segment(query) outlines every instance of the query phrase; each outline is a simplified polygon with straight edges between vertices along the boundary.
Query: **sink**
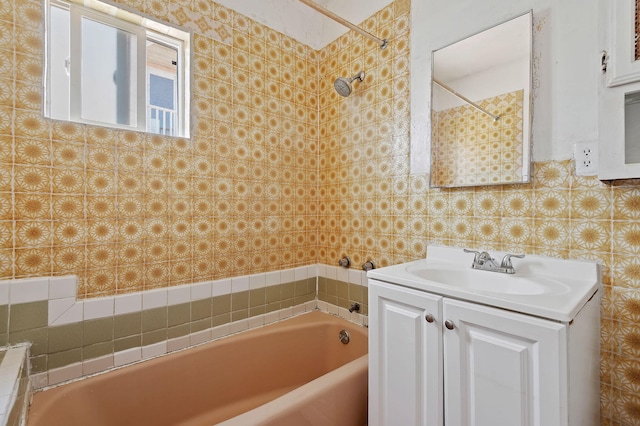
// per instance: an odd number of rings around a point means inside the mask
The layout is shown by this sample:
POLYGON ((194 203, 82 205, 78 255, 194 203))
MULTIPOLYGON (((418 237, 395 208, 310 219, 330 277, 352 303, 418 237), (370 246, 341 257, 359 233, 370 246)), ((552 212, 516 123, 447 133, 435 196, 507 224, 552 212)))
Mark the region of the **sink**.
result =
MULTIPOLYGON (((433 246, 427 248, 428 258, 372 270, 367 273, 368 277, 375 280, 429 292, 435 294, 487 305, 564 322, 570 322, 585 304, 597 291, 601 284, 599 266, 594 262, 579 260, 558 259, 534 255, 513 259, 514 275, 475 269, 470 268, 474 257, 460 248, 433 246)), ((505 253, 491 253, 500 260, 505 253)))
POLYGON ((472 269, 460 269, 437 267, 432 267, 422 264, 420 265, 411 265, 407 267, 407 272, 425 280, 476 291, 515 295, 527 295, 556 294, 570 291, 569 286, 555 280, 546 277, 522 276, 497 273, 472 269))

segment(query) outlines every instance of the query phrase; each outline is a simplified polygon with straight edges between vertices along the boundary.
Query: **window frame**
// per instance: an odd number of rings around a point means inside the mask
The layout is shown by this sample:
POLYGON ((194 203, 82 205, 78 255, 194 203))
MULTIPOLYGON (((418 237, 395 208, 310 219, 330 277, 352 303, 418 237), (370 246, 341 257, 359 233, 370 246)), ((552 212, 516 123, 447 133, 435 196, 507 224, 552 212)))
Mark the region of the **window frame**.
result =
POLYGON ((137 12, 130 12, 119 7, 100 1, 94 1, 97 5, 96 9, 66 0, 46 0, 46 24, 45 65, 44 116, 51 117, 51 98, 50 41, 50 7, 57 7, 69 11, 70 54, 69 73, 69 121, 112 128, 137 131, 153 134, 147 127, 147 111, 150 104, 148 87, 150 73, 147 64, 147 40, 166 45, 177 50, 176 97, 176 123, 175 134, 166 136, 189 138, 190 111, 189 106, 190 47, 192 35, 189 31, 150 19, 137 12), (82 106, 82 18, 90 19, 94 21, 136 35, 136 100, 134 124, 129 125, 85 119, 81 116, 82 106), (129 16, 129 20, 113 16, 117 14, 129 16))
MULTIPOLYGON (((174 81, 174 95, 177 114, 176 125, 178 135, 173 136, 180 136, 186 132, 184 127, 185 123, 180 112, 184 112, 186 107, 185 93, 188 88, 187 79, 185 75, 185 60, 184 43, 177 43, 175 38, 152 31, 148 30, 145 42, 150 41, 154 43, 163 45, 177 50, 177 72, 174 81)), ((145 117, 147 117, 147 108, 151 106, 150 99, 150 77, 152 69, 145 66, 145 76, 147 84, 145 84, 145 95, 146 99, 145 106, 145 117)), ((168 77, 154 73, 158 76, 168 78, 168 77)))

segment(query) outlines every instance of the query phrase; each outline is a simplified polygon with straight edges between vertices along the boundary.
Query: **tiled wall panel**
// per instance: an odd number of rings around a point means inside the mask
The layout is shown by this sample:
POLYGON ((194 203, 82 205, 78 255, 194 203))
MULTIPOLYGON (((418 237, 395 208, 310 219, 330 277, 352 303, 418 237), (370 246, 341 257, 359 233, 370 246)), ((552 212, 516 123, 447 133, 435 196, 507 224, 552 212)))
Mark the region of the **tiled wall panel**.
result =
MULTIPOLYGON (((361 24, 366 30, 391 41, 384 51, 351 31, 319 52, 320 85, 319 90, 320 121, 318 254, 320 263, 333 264, 344 255, 350 256, 356 268, 370 258, 381 267, 426 256, 426 242, 438 244, 597 261, 603 265, 604 294, 602 305, 601 374, 602 420, 604 425, 638 425, 640 421, 640 180, 601 182, 594 177, 576 177, 571 161, 548 161, 534 163, 532 184, 444 189, 429 189, 429 176, 409 174, 409 0, 397 0, 361 24), (368 74, 363 83, 355 82, 351 96, 343 99, 333 90, 333 80, 339 76, 350 76, 362 70, 368 74)), ((322 280, 319 287, 321 300, 336 300, 340 296, 330 295, 331 281, 322 280)))
POLYGON ((314 50, 213 2, 122 1, 123 6, 193 31, 192 137, 188 140, 49 120, 42 117, 43 7, 39 0, 3 1, 0 16, 0 49, 5 59, 0 66, 0 279, 73 274, 80 278, 79 297, 97 297, 281 269, 315 263, 317 156, 317 59, 314 50))
MULTIPOLYGON (((533 184, 441 190, 430 189, 427 175, 409 175, 409 0, 397 0, 362 23, 364 29, 391 41, 385 50, 351 31, 318 52, 212 2, 127 1, 124 5, 194 31, 193 128, 191 140, 174 139, 42 119, 42 3, 34 0, 0 1, 0 101, 0 278, 77 274, 80 278, 80 298, 117 294, 319 263, 334 265, 341 256, 350 255, 356 268, 369 258, 381 267, 426 256, 426 242, 572 258, 594 259, 602 263, 605 283, 602 311, 602 413, 604 425, 632 425, 640 422, 640 308, 640 186, 637 181, 603 183, 594 178, 575 177, 569 161, 535 162, 533 184), (333 89, 334 78, 354 75, 363 69, 367 75, 363 83, 356 82, 351 97, 341 98, 333 89)), ((353 296, 330 280, 321 280, 321 297, 342 304, 353 296)))

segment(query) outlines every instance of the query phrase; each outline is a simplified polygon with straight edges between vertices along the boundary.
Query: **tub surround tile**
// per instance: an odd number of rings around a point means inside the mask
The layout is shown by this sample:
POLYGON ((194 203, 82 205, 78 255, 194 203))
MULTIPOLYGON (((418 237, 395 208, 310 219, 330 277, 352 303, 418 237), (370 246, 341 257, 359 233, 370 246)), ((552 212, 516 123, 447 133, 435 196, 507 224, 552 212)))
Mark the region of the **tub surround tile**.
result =
POLYGON ((233 334, 248 330, 249 328, 249 321, 246 319, 240 319, 235 321, 234 321, 229 324, 229 331, 232 335, 233 334))
POLYGON ((211 322, 213 327, 221 326, 227 324, 231 322, 231 312, 227 312, 227 313, 220 314, 218 315, 214 315, 211 322))
POLYGON ((21 331, 9 334, 9 345, 15 345, 27 342, 31 343, 30 351, 30 355, 33 356, 45 355, 49 353, 48 346, 48 327, 38 328, 21 331))
POLYGON ((232 294, 236 294, 239 293, 244 292, 250 289, 250 277, 248 276, 243 276, 241 277, 235 277, 231 279, 232 290, 232 294))
POLYGON ((50 300, 48 304, 48 324, 53 324, 61 318, 65 313, 71 309, 76 302, 76 297, 70 297, 68 298, 63 298, 50 300))
POLYGON ((108 317, 92 320, 85 320, 83 323, 83 346, 89 346, 97 343, 112 342, 114 338, 114 317, 108 317))
POLYGON ((212 303, 213 315, 227 314, 227 313, 231 312, 231 304, 232 296, 233 295, 229 294, 214 297, 212 303))
MULTIPOLYGON (((147 332, 142 334, 142 342, 143 350, 146 346, 158 344, 161 342, 166 342, 168 336, 168 332, 166 328, 161 329, 147 332)), ((210 322, 209 325, 210 328, 210 322)))
POLYGON ((179 325, 175 326, 170 326, 167 331, 167 337, 169 341, 173 339, 184 337, 189 335, 191 331, 191 328, 189 323, 179 325))
POLYGON ((29 358, 30 366, 30 374, 45 372, 49 369, 47 364, 48 358, 46 355, 41 355, 39 356, 32 356, 29 358))
MULTIPOLYGON (((81 364, 82 358, 82 350, 79 348, 61 352, 53 353, 49 354, 48 359, 48 365, 49 371, 65 367, 71 365, 81 364)), ((80 373, 81 375, 81 368, 80 373)))
POLYGON ((142 358, 142 348, 138 347, 133 348, 114 353, 114 366, 117 367, 122 366, 136 362, 140 361, 142 358))
MULTIPOLYGON (((87 376, 102 372, 110 369, 114 367, 114 357, 112 353, 105 356, 99 357, 86 361, 82 362, 82 375, 87 376)), ((43 386, 39 386, 35 388, 42 387, 43 386)))
POLYGON ((72 306, 58 317, 51 325, 61 325, 79 322, 83 320, 84 305, 84 301, 76 302, 72 306))
POLYGON ((184 285, 182 286, 172 287, 167 290, 168 294, 167 305, 174 305, 185 304, 191 300, 191 294, 190 285, 184 285))
POLYGON ((83 362, 87 362, 93 359, 111 355, 114 353, 114 342, 112 339, 111 341, 99 343, 94 344, 83 347, 83 362))
POLYGON ((167 316, 167 323, 169 327, 172 327, 185 324, 189 322, 191 318, 191 307, 190 303, 182 303, 184 304, 172 305, 168 307, 167 316))
POLYGON ((168 307, 164 306, 160 308, 148 309, 142 311, 141 320, 141 330, 143 333, 145 332, 168 328, 167 327, 167 308, 168 307))
MULTIPOLYGON (((172 352, 184 349, 190 346, 190 336, 186 335, 181 335, 178 337, 170 337, 167 343, 167 352, 172 352)), ((188 329, 187 332, 188 335, 188 329)), ((171 332, 168 333, 171 334, 171 332)))
POLYGON ((138 312, 142 310, 142 293, 134 293, 128 294, 115 296, 114 301, 114 314, 117 315, 129 313, 134 312, 138 312))
POLYGON ((36 390, 41 389, 47 386, 48 386, 48 377, 49 373, 47 372, 38 372, 40 373, 32 374, 30 376, 30 380, 32 388, 36 390))
POLYGON ((162 307, 166 307, 168 303, 168 289, 156 289, 152 290, 146 291, 142 293, 142 309, 145 310, 162 307))
POLYGON ((95 319, 108 317, 112 317, 114 314, 115 299, 110 297, 106 298, 88 299, 84 301, 84 311, 83 316, 85 321, 95 319))
POLYGON ((209 329, 205 329, 207 330, 202 330, 190 333, 190 345, 193 346, 205 343, 211 340, 211 330, 209 329))
POLYGON ((273 286, 281 284, 281 282, 280 271, 276 271, 272 272, 269 272, 265 274, 265 286, 270 287, 268 286, 273 286))
POLYGON ((50 354, 80 348, 83 346, 83 323, 73 323, 73 324, 51 327, 49 329, 49 350, 50 354))
POLYGON ((147 345, 142 347, 142 359, 148 359, 156 357, 163 355, 167 353, 167 341, 166 340, 152 344, 147 345))
POLYGON ((212 315, 212 302, 210 298, 208 299, 204 299, 191 302, 190 310, 191 312, 191 321, 197 321, 205 319, 210 319, 212 315))
POLYGON ((230 294, 232 293, 232 283, 231 279, 224 279, 222 280, 218 280, 213 282, 212 289, 212 294, 214 297, 219 296, 230 294))
POLYGON ((8 305, 10 302, 10 282, 8 281, 3 281, 1 282, 0 283, 0 305, 8 305))
POLYGON ((203 283, 199 283, 191 285, 191 301, 196 301, 212 297, 212 282, 205 282, 203 283))
POLYGON ((58 384, 81 377, 83 369, 82 363, 79 362, 74 364, 59 368, 49 370, 47 377, 47 385, 50 386, 58 384))
POLYGON ((9 281, 9 286, 10 304, 21 304, 45 300, 48 300, 49 292, 49 278, 33 278, 31 279, 22 279, 9 281))
POLYGON ((283 271, 281 271, 281 281, 282 283, 286 283, 295 281, 295 271, 291 269, 283 271))
POLYGON ((41 301, 27 303, 10 304, 10 318, 9 333, 44 327, 48 325, 48 302, 42 301, 41 301))
POLYGON ((140 334, 142 329, 142 312, 135 312, 127 314, 114 316, 114 337, 118 338, 130 336, 136 334, 140 334))
POLYGON ((121 338, 116 338, 114 341, 114 353, 128 350, 133 348, 137 348, 141 347, 142 343, 142 337, 140 333, 133 335, 121 338))
POLYGON ((4 309, 8 340, 12 343, 33 341, 31 355, 35 374, 46 373, 37 377, 39 386, 51 385, 133 362, 205 342, 296 315, 317 308, 315 297, 318 279, 314 274, 320 269, 315 266, 292 269, 269 274, 257 274, 230 279, 179 286, 176 290, 162 289, 72 302, 67 296, 76 281, 74 277, 64 277, 67 282, 54 292, 46 293, 57 298, 21 304, 0 306, 0 321, 4 309), (59 317, 50 324, 50 309, 70 318, 63 324, 57 325, 59 317), (295 279, 284 283, 283 278, 295 279), (246 289, 239 292, 233 290, 246 289))
POLYGON ((234 312, 241 310, 246 310, 249 306, 249 291, 242 291, 237 293, 232 293, 231 298, 231 311, 234 312))

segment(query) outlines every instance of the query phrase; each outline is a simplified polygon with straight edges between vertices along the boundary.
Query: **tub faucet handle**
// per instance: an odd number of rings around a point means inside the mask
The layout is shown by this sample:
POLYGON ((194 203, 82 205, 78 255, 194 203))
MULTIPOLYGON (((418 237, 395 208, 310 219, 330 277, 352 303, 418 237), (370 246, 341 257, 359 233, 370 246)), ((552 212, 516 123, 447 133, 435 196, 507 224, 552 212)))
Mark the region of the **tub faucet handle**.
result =
POLYGON ((339 266, 347 268, 349 268, 351 261, 349 257, 347 256, 345 256, 338 261, 339 266))
POLYGON ((356 302, 357 303, 352 303, 350 309, 349 307, 349 312, 352 313, 355 311, 355 312, 359 312, 360 310, 360 304, 356 302))
POLYGON ((368 260, 362 265, 362 269, 366 272, 375 269, 375 265, 372 260, 368 260))

